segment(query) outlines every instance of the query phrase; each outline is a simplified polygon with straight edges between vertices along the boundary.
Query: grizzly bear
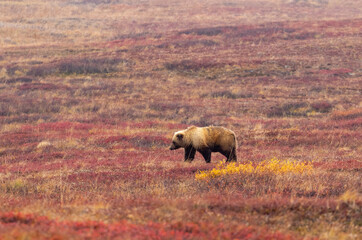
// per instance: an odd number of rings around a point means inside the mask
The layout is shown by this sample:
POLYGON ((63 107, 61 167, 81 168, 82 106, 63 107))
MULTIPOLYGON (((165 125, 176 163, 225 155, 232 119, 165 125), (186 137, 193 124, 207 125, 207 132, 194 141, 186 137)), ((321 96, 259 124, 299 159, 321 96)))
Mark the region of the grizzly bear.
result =
POLYGON ((211 160, 211 152, 219 152, 227 157, 227 161, 237 161, 236 151, 237 143, 236 137, 234 132, 230 130, 223 127, 214 126, 202 127, 198 127, 192 126, 188 128, 174 133, 170 150, 175 150, 179 148, 185 148, 185 153, 184 160, 190 162, 194 159, 196 151, 200 152, 208 164, 211 160))

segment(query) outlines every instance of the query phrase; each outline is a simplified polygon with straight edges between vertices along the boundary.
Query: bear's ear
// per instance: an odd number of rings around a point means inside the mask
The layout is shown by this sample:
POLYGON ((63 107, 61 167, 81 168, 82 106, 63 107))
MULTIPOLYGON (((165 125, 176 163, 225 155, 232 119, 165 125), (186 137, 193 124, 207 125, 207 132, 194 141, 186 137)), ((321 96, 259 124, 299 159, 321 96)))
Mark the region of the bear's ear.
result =
POLYGON ((178 140, 182 140, 183 138, 183 134, 180 133, 176 135, 176 136, 178 140))

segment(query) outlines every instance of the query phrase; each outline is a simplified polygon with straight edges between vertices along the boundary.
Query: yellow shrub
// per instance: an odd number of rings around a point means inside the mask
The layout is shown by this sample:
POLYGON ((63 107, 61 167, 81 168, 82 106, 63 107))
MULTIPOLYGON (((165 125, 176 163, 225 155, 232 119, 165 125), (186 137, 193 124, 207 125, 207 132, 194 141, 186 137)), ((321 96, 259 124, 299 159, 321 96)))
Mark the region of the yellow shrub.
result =
POLYGON ((239 164, 235 163, 225 164, 224 162, 220 161, 216 167, 211 170, 207 171, 200 171, 194 175, 197 180, 205 180, 215 178, 222 176, 237 174, 264 174, 266 173, 278 175, 289 173, 299 174, 310 173, 313 169, 312 165, 303 162, 299 163, 295 161, 286 161, 275 159, 274 158, 270 160, 266 160, 254 166, 251 162, 247 163, 241 163, 239 164))

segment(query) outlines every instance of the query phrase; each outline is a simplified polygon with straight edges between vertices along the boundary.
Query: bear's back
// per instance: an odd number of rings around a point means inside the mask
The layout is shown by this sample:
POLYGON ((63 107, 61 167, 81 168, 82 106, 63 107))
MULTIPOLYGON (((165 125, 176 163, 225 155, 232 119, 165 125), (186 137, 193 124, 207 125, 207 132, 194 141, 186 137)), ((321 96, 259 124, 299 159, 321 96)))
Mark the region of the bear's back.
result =
POLYGON ((236 146, 236 137, 233 131, 230 130, 226 128, 219 126, 210 126, 202 128, 205 135, 205 140, 206 144, 210 147, 222 146, 222 148, 227 147, 227 148, 231 146, 234 147, 236 146))

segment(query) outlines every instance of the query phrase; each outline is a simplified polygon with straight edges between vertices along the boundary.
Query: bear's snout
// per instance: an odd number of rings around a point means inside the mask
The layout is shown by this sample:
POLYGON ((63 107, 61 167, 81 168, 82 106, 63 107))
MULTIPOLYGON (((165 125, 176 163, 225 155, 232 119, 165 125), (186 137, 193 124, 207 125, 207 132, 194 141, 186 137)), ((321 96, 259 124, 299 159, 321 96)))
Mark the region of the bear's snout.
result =
POLYGON ((179 148, 181 147, 175 144, 173 142, 169 148, 171 150, 175 150, 179 148))

